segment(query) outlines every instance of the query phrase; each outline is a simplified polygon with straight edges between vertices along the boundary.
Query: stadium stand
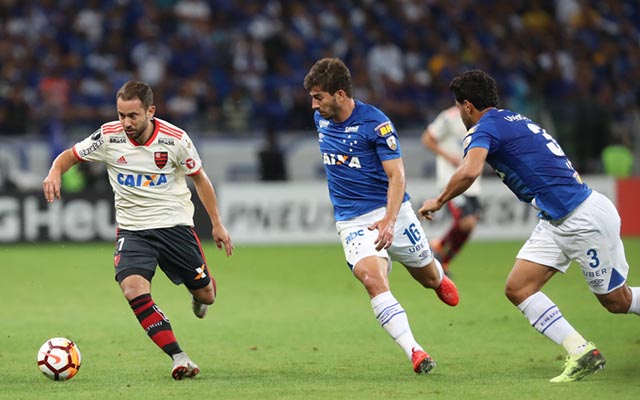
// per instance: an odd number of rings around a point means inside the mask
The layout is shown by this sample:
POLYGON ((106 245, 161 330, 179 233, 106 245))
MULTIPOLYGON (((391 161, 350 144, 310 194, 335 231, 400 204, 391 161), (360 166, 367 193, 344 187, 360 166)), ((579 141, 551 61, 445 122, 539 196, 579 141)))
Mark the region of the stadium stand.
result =
MULTIPOLYGON (((25 137, 48 145, 51 157, 65 145, 91 133, 104 121, 115 119, 114 92, 127 79, 142 79, 153 85, 159 115, 186 129, 197 140, 221 146, 221 151, 204 149, 211 163, 226 163, 218 180, 257 180, 255 157, 265 128, 275 122, 278 131, 295 139, 282 141, 293 179, 313 179, 319 172, 301 165, 315 153, 302 138, 314 138, 309 98, 302 87, 303 76, 314 61, 323 56, 341 56, 352 70, 356 97, 380 107, 391 117, 403 137, 416 137, 436 112, 452 102, 447 86, 452 76, 465 69, 479 67, 495 76, 501 89, 502 104, 546 123, 583 173, 603 173, 600 151, 609 143, 622 143, 640 157, 640 2, 628 0, 610 2, 590 0, 484 0, 480 2, 453 2, 446 0, 237 1, 227 0, 65 0, 33 1, 5 0, 0 5, 0 137, 2 165, 19 163, 19 167, 38 175, 49 160, 22 148, 12 152, 6 146, 29 146, 13 139, 25 137), (229 157, 229 148, 248 156, 229 157)), ((418 146, 406 146, 409 177, 432 173, 427 153, 418 146)))

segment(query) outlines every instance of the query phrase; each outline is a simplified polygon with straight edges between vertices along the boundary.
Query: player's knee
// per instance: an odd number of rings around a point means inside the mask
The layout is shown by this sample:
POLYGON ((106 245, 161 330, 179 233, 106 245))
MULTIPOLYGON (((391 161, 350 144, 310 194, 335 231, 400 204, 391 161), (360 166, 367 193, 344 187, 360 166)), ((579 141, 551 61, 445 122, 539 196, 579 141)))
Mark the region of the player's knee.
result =
POLYGON ((603 306, 606 309, 611 313, 618 314, 622 314, 627 313, 630 307, 630 304, 628 304, 622 301, 617 301, 613 302, 601 302, 603 306))
POLYGON ((507 284, 504 291, 505 295, 509 300, 511 302, 515 305, 517 305, 523 302, 526 298, 525 296, 523 299, 523 292, 522 288, 517 287, 508 283, 507 284))
POLYGON ((632 296, 630 291, 626 287, 622 287, 610 293, 602 295, 595 295, 603 307, 609 311, 610 313, 619 314, 627 313, 631 306, 632 300, 632 296))
POLYGON ((203 304, 211 305, 215 302, 216 296, 216 292, 213 286, 211 285, 206 287, 192 292, 192 294, 197 301, 203 304))
POLYGON ((203 303, 206 304, 210 305, 214 303, 216 299, 216 294, 214 290, 208 290, 205 295, 205 297, 203 303))
POLYGON ((204 295, 201 294, 197 296, 194 295, 197 301, 203 304, 212 305, 215 301, 215 295, 213 293, 204 295))
POLYGON ((459 222, 459 229, 463 231, 469 233, 474 229, 477 223, 477 217, 473 216, 469 216, 462 218, 459 222))

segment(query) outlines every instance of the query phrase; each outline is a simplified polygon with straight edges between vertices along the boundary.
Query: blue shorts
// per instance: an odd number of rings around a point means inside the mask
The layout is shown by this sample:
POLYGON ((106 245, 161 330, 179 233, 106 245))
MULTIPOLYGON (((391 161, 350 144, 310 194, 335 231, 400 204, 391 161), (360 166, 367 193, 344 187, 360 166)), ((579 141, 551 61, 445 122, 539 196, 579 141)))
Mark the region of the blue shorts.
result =
POLYGON ((199 289, 208 285, 211 279, 199 239, 193 228, 186 226, 175 226, 175 227, 135 231, 118 228, 114 256, 115 278, 119 283, 129 275, 140 275, 151 282, 157 266, 161 269, 174 284, 178 285, 184 283, 188 289, 199 289))

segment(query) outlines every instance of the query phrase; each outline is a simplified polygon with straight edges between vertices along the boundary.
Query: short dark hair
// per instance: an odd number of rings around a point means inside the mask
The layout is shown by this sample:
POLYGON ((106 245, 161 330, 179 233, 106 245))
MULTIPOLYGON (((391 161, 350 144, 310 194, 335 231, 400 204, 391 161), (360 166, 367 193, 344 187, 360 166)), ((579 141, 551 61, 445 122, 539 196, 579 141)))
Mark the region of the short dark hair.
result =
POLYGON ((467 71, 456 77, 451 81, 449 88, 453 93, 456 101, 461 104, 465 99, 473 104, 478 110, 483 110, 487 108, 498 106, 499 99, 495 80, 488 74, 481 70, 476 69, 467 71))
POLYGON ((335 58, 324 58, 319 60, 313 65, 304 79, 304 89, 309 90, 316 87, 321 90, 333 94, 339 90, 343 90, 348 97, 352 97, 352 84, 351 75, 349 70, 342 60, 335 58))
POLYGON ((141 101, 145 109, 148 109, 153 103, 153 94, 152 90, 149 85, 143 82, 137 81, 128 81, 119 89, 116 95, 116 99, 121 99, 126 101, 138 99, 141 101))

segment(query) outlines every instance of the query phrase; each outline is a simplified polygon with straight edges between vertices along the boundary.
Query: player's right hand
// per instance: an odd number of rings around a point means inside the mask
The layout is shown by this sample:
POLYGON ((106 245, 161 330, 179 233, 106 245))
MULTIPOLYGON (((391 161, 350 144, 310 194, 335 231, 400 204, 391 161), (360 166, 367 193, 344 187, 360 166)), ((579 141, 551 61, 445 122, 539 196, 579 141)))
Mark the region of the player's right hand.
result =
POLYGON ((52 173, 50 172, 44 180, 43 185, 44 196, 48 202, 52 202, 57 199, 61 199, 61 175, 52 173))
POLYGON ((424 201, 418 212, 420 216, 427 220, 433 220, 433 212, 438 211, 442 206, 435 197, 434 199, 428 199, 424 201))
POLYGON ((231 256, 233 253, 234 246, 230 236, 226 228, 222 224, 218 224, 220 225, 215 226, 212 231, 212 235, 218 249, 222 249, 224 247, 227 257, 231 256))

